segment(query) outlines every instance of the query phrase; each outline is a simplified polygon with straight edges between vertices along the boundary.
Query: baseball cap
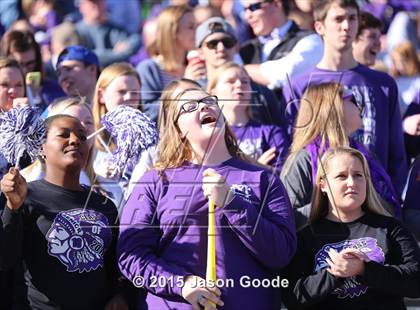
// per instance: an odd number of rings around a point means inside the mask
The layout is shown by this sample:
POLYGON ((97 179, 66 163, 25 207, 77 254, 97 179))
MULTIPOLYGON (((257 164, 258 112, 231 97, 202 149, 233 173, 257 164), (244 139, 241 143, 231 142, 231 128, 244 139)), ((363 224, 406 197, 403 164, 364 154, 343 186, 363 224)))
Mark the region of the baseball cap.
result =
POLYGON ((94 52, 87 48, 83 46, 78 45, 74 45, 72 46, 68 46, 59 54, 56 66, 57 68, 61 62, 67 60, 74 60, 83 62, 86 65, 92 65, 92 64, 96 65, 99 70, 99 62, 98 58, 94 52))
POLYGON ((196 30, 195 40, 196 48, 200 47, 204 40, 210 35, 214 33, 225 33, 236 39, 235 29, 230 25, 227 21, 220 17, 213 17, 208 19, 198 26, 196 30))

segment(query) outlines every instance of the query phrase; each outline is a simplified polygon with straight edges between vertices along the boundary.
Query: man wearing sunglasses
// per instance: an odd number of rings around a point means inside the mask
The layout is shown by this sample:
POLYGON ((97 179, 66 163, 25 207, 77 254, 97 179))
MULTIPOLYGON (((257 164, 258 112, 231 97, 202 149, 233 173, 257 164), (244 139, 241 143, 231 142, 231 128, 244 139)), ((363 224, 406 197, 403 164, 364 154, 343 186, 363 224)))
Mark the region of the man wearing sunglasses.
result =
MULTIPOLYGON (((196 30, 196 47, 199 48, 202 56, 202 60, 201 65, 206 67, 206 76, 209 77, 213 71, 228 61, 233 61, 236 53, 238 52, 239 48, 238 42, 236 38, 235 31, 232 26, 221 17, 213 17, 203 22, 196 30)), ((206 77, 203 82, 202 84, 206 84, 206 77)))
MULTIPOLYGON (((196 47, 199 48, 201 54, 204 61, 192 60, 196 63, 191 66, 195 72, 199 72, 200 68, 205 66, 205 76, 198 81, 205 89, 207 86, 207 78, 211 76, 212 72, 224 64, 230 61, 241 63, 241 60, 238 54, 239 46, 235 31, 231 25, 222 18, 218 17, 212 17, 201 24, 196 30, 196 47)), ((252 82, 251 86, 253 93, 253 103, 252 107, 254 116, 263 123, 281 125, 281 117, 280 106, 274 93, 267 88, 252 82)))
POLYGON ((289 8, 289 0, 241 0, 245 10, 245 19, 248 22, 257 38, 251 40, 244 43, 240 50, 240 54, 246 66, 245 67, 253 80, 272 89, 281 88, 287 80, 287 76, 302 72, 308 67, 314 65, 321 59, 322 53, 322 41, 319 36, 309 31, 299 29, 296 23, 288 18, 289 8))

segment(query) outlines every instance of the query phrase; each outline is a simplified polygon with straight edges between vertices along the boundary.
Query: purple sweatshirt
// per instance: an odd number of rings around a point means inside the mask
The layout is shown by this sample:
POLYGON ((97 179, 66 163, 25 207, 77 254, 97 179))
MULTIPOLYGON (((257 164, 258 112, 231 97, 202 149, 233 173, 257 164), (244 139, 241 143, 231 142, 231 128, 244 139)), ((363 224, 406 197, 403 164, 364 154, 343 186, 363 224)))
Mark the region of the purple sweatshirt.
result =
POLYGON ((230 126, 238 140, 240 148, 246 155, 256 160, 265 152, 274 146, 277 151, 277 156, 269 164, 274 166, 274 168, 280 170, 288 153, 289 141, 287 136, 282 127, 274 125, 266 125, 251 120, 243 126, 230 125, 230 126))
MULTIPOLYGON (((122 214, 117 254, 121 271, 128 279, 148 290, 147 301, 149 309, 192 309, 191 305, 185 301, 181 295, 183 277, 187 275, 196 275, 205 279, 206 272, 208 205, 202 189, 202 172, 209 167, 187 163, 179 168, 166 169, 160 177, 155 169, 145 174, 136 186, 125 207, 122 214), (139 277, 145 280, 139 285, 139 277)), ((259 287, 246 287, 246 279, 271 279, 279 277, 277 271, 288 264, 296 249, 296 241, 294 223, 289 198, 279 178, 268 171, 237 159, 232 158, 218 165, 211 167, 226 178, 234 193, 234 199, 222 209, 216 207, 216 251, 217 279, 225 280, 226 285, 219 286, 224 306, 217 309, 279 309, 281 302, 280 290, 273 285, 267 288, 259 287)))
POLYGON ((363 128, 357 131, 353 137, 358 142, 365 145, 380 161, 390 176, 395 188, 400 197, 404 187, 407 175, 407 166, 404 146, 401 117, 398 102, 398 91, 395 81, 388 74, 373 70, 360 64, 356 67, 346 71, 334 71, 314 68, 291 80, 291 84, 286 86, 283 91, 285 110, 285 122, 288 134, 292 135, 293 127, 299 106, 299 101, 308 86, 331 82, 339 82, 346 88, 351 89, 358 105, 363 107, 363 128))

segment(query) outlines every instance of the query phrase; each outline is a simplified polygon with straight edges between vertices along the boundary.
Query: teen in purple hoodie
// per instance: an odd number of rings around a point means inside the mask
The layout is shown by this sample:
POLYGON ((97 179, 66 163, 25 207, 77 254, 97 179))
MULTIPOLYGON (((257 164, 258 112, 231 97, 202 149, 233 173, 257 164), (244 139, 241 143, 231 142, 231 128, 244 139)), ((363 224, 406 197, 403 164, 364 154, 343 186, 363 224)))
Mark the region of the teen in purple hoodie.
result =
POLYGON ((364 109, 363 115, 363 128, 353 136, 358 142, 365 145, 369 150, 375 154, 390 176, 397 193, 401 195, 407 175, 407 168, 403 137, 401 117, 398 102, 398 90, 395 82, 389 75, 376 71, 357 63, 352 54, 352 44, 357 34, 359 9, 356 0, 326 0, 314 10, 315 22, 314 26, 318 34, 322 36, 324 43, 324 54, 322 59, 316 66, 305 73, 292 79, 288 86, 284 88, 284 102, 287 103, 285 114, 285 121, 288 125, 288 133, 292 135, 292 129, 299 106, 299 102, 308 86, 329 82, 338 82, 352 91, 358 105, 364 109))
MULTIPOLYGON (((222 115, 216 98, 198 88, 189 88, 180 92, 170 100, 163 102, 167 117, 166 126, 158 148, 158 161, 155 169, 147 173, 141 178, 123 209, 118 246, 119 267, 123 274, 137 286, 142 287, 148 291, 146 302, 150 309, 198 309, 202 306, 212 310, 216 308, 209 303, 214 302, 218 309, 279 309, 281 305, 280 290, 274 280, 279 278, 278 269, 287 265, 296 250, 296 240, 292 212, 288 196, 279 178, 268 170, 250 164, 246 161, 222 115), (206 275, 208 204, 209 197, 215 202, 216 240, 216 260, 217 288, 202 282, 206 275), (247 279, 255 281, 249 287, 247 279), (259 285, 263 279, 268 286, 259 285)), ((139 307, 142 301, 139 297, 139 307)))

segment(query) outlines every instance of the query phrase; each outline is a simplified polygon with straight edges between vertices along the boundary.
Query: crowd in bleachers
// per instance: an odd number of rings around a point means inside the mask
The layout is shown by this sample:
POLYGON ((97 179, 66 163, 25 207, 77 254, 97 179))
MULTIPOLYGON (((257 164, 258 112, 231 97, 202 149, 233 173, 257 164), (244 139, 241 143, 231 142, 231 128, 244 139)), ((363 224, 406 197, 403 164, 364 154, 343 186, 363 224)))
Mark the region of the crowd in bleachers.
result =
POLYGON ((28 107, 45 123, 46 135, 35 161, 25 152, 13 163, 7 153, 14 148, 0 148, 0 309, 281 309, 406 309, 405 298, 420 299, 420 2, 413 0, 147 0, 0 0, 0 129, 5 131, 5 115, 28 107), (118 112, 120 106, 128 106, 158 125, 159 143, 126 154, 125 166, 115 159, 125 141, 104 127, 104 119, 118 112), (216 283, 209 281, 208 225, 215 225, 216 283), (209 207, 214 204, 215 224, 209 224, 209 207), (287 279, 287 286, 276 286, 277 279, 287 279))

